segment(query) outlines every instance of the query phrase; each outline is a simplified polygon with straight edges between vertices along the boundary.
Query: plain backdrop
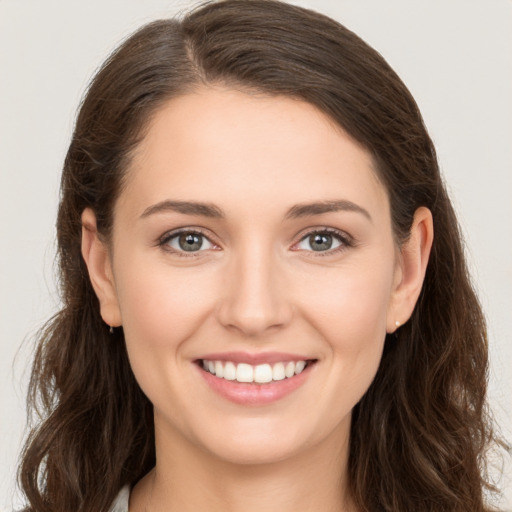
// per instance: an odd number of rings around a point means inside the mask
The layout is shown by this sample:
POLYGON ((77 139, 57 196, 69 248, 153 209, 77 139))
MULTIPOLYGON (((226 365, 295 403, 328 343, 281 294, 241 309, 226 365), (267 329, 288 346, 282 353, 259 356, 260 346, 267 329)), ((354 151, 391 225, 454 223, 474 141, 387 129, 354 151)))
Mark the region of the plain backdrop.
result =
MULTIPOLYGON (((115 45, 146 21, 171 16, 193 4, 187 1, 141 0, 90 0, 83 2, 68 0, 0 0, 0 409, 0 510, 9 510, 20 502, 14 486, 17 457, 25 430, 25 398, 34 333, 59 306, 54 273, 54 228, 60 171, 70 137, 77 106, 91 76, 115 45)), ((441 167, 463 226, 470 264, 488 318, 492 364, 490 374, 490 403, 506 437, 512 441, 512 320, 512 0, 312 0, 296 3, 321 11, 341 21, 381 52, 406 83, 417 100, 438 151, 441 167)), ((505 458, 502 485, 505 491, 502 507, 512 508, 511 462, 505 458)))

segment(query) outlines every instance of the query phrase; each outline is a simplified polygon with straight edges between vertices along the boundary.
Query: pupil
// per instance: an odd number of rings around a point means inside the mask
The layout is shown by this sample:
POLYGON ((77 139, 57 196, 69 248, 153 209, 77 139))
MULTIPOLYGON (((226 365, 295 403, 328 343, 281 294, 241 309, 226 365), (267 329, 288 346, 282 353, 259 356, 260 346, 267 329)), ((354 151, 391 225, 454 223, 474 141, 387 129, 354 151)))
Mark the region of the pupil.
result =
POLYGON ((194 234, 184 234, 179 237, 179 244, 181 249, 188 252, 192 251, 196 251, 200 249, 202 245, 202 240, 200 235, 194 234))
POLYGON ((310 237, 310 242, 311 248, 315 251, 322 251, 329 250, 332 245, 332 236, 325 234, 315 234, 310 237))

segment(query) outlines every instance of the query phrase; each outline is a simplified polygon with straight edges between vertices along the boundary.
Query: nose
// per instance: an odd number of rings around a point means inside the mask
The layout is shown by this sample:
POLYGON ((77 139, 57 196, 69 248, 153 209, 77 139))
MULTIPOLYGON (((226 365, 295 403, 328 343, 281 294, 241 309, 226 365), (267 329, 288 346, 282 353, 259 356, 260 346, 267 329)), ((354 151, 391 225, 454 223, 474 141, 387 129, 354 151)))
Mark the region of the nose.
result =
POLYGON ((265 334, 270 331, 285 327, 291 321, 293 309, 287 291, 286 281, 276 261, 271 252, 262 248, 254 250, 254 243, 251 249, 246 251, 241 255, 233 258, 226 273, 221 301, 217 311, 219 322, 227 329, 237 331, 247 337, 257 337, 265 334))

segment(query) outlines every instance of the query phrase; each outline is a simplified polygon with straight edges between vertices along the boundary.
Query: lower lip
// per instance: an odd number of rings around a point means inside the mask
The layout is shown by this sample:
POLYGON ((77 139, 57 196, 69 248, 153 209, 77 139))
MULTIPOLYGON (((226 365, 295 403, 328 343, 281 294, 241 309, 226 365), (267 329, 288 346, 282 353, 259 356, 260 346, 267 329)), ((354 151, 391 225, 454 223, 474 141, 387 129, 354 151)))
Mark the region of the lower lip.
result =
POLYGON ((280 381, 274 381, 265 384, 247 383, 240 383, 236 381, 232 381, 217 377, 198 366, 198 370, 203 378, 212 390, 221 396, 232 402, 243 405, 256 406, 269 404, 279 400, 290 394, 304 384, 309 375, 313 365, 309 364, 301 373, 290 378, 286 378, 280 381))

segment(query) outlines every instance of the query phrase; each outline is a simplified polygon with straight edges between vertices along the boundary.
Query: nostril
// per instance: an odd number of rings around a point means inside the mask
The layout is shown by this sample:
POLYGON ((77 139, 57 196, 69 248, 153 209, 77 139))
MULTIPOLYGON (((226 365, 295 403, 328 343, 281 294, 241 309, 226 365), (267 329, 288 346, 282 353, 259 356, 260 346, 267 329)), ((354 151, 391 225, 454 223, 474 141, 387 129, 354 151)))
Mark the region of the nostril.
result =
POLYGON ((282 328, 289 324, 292 317, 292 309, 286 297, 282 295, 283 286, 278 286, 274 280, 263 277, 257 279, 253 274, 257 271, 253 269, 240 274, 240 278, 229 284, 224 296, 218 301, 217 318, 224 328, 249 336, 254 337, 270 331, 282 328))

